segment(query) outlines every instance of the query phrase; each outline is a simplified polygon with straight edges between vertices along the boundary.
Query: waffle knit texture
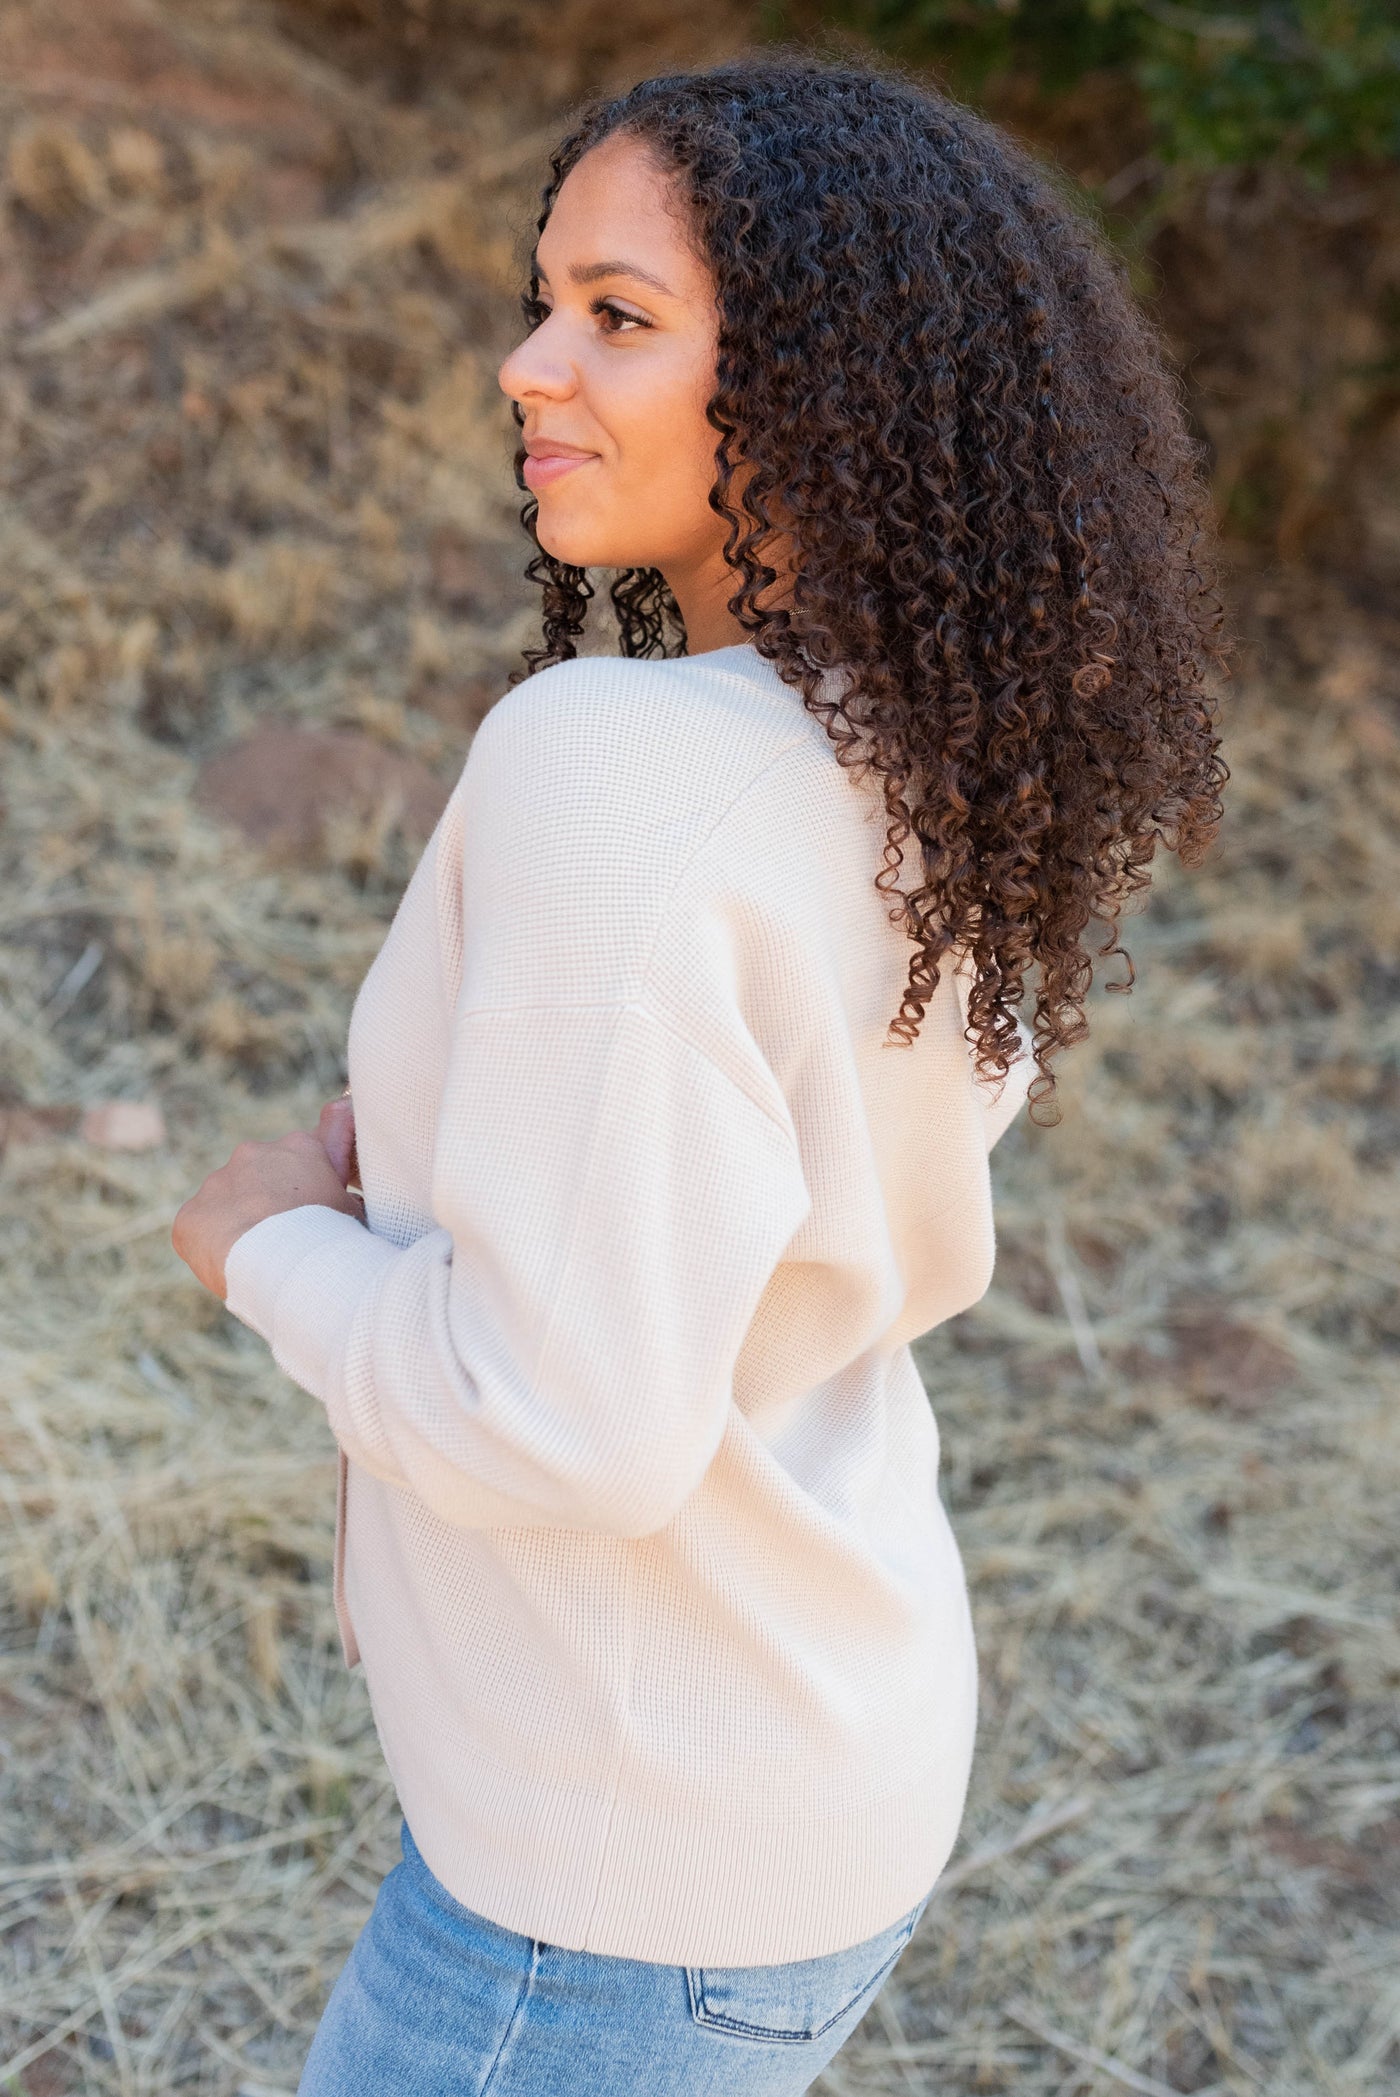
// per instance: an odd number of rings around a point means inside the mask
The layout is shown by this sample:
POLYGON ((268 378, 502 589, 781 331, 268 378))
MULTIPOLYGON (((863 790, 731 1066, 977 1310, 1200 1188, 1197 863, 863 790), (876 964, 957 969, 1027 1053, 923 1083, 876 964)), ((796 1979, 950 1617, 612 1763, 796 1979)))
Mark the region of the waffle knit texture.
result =
POLYGON ((976 1721, 976 1662, 963 1568, 938 1490, 939 1432, 909 1343, 985 1293, 994 1255, 988 1151, 1026 1096, 1026 1054, 998 1089, 974 1080, 962 973, 946 968, 912 1047, 887 1037, 914 948, 875 886, 887 828, 877 780, 843 768, 821 722, 749 643, 683 659, 578 658, 527 677, 492 707, 353 1005, 347 1047, 366 1223, 319 1203, 270 1216, 241 1234, 227 1259, 227 1309, 265 1339, 286 1376, 323 1403, 341 1452, 334 1593, 347 1664, 362 1664, 381 1746, 420 1853, 455 1898, 502 1926, 572 1949, 699 1966, 815 1957, 865 1940, 908 1912, 944 1868, 962 1816, 976 1721))

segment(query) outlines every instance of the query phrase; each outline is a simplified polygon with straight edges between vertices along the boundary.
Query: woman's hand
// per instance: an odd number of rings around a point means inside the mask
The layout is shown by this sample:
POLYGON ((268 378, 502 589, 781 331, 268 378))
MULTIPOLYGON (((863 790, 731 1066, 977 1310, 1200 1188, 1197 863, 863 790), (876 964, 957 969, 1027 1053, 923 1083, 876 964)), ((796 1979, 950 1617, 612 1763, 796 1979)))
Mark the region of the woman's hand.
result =
POLYGON ((343 1184, 358 1188, 358 1165, 356 1149, 353 1104, 348 1090, 322 1108, 318 1126, 318 1134, 326 1149, 331 1162, 343 1184))
POLYGON ((237 1145, 226 1164, 212 1172, 175 1214, 171 1237, 173 1248, 201 1282, 222 1300, 226 1299, 225 1262, 233 1243, 246 1230, 266 1217, 307 1204, 323 1204, 364 1220, 363 1198, 348 1191, 346 1181, 356 1176, 353 1110, 349 1097, 344 1095, 323 1107, 316 1134, 301 1129, 269 1141, 244 1140, 237 1145))

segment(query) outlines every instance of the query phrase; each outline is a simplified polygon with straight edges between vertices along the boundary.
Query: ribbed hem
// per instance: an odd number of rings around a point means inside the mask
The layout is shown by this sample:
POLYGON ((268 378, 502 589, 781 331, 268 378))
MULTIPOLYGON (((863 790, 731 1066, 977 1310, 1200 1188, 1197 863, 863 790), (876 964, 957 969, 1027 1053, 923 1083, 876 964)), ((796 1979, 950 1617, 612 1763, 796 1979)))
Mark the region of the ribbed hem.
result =
POLYGON ((634 1794, 613 1800, 585 1782, 575 1788, 549 1784, 536 1769, 513 1773, 456 1743, 392 1773, 403 1811, 426 1863, 452 1897, 500 1926, 563 1948, 671 1964, 708 1965, 764 1964, 823 1955, 863 1942, 907 1913, 932 1887, 955 1846, 965 1801, 971 1746, 965 1706, 954 1711, 947 1753, 913 1792, 846 1798, 828 1783, 801 1786, 788 1814, 775 1809, 769 1784, 757 1811, 732 1808, 718 1819, 697 1802, 678 1813, 634 1794))

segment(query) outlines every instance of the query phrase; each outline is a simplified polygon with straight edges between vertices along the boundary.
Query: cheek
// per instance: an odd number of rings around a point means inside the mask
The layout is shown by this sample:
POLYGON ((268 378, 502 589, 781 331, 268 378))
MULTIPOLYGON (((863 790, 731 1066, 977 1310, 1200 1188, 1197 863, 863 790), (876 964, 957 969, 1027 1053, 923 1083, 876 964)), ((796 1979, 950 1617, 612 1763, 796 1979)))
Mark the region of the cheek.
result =
POLYGON ((695 358, 647 353, 635 356, 600 351, 575 367, 587 414, 580 426, 597 430, 605 465, 595 477, 591 469, 559 481, 556 494, 543 494, 537 531, 542 544, 557 557, 583 566, 658 566, 701 558, 723 539, 725 527, 708 506, 718 435, 705 420, 704 410, 713 389, 713 368, 698 367, 695 358))
POLYGON ((706 421, 704 411, 713 387, 712 375, 698 370, 691 360, 639 359, 631 371, 610 372, 606 420, 614 438, 619 481, 648 487, 653 504, 667 494, 689 504, 703 500, 714 477, 714 450, 719 436, 706 421))
POLYGON ((662 454, 694 470, 714 458, 717 435, 704 420, 704 408, 713 389, 713 377, 689 360, 657 361, 632 373, 617 373, 612 390, 612 425, 631 456, 656 461, 662 454))

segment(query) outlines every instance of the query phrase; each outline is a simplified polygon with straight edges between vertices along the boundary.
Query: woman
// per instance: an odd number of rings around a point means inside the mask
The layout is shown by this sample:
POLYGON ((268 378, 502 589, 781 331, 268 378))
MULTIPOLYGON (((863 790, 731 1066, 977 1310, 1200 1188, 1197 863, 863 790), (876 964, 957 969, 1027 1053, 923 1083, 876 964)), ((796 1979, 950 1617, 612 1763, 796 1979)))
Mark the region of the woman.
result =
POLYGON ((239 1146, 176 1217, 176 1250, 326 1408, 342 1452, 335 1591, 347 1663, 360 1661, 403 1812, 402 1852, 333 1991, 302 2075, 301 2094, 787 2093, 805 2090, 862 2017, 910 1937, 957 1836, 973 1743, 977 1673, 963 1573, 937 1489, 938 1437, 909 1343, 986 1291, 994 1255, 987 1152, 1024 1100, 1050 1108, 1052 1055, 1083 1035, 1090 920, 1112 933, 1159 840, 1194 861, 1213 834, 1224 774, 1204 687, 1220 618, 1198 555, 1206 502, 1172 385, 1113 268, 1030 160, 992 127, 905 77, 781 49, 640 86, 587 108, 552 160, 520 341, 499 371, 519 425, 545 637, 488 716, 353 1008, 347 1049, 354 1104, 328 1103, 317 1130, 239 1146), (577 655, 595 569, 610 569, 622 653, 577 655))

